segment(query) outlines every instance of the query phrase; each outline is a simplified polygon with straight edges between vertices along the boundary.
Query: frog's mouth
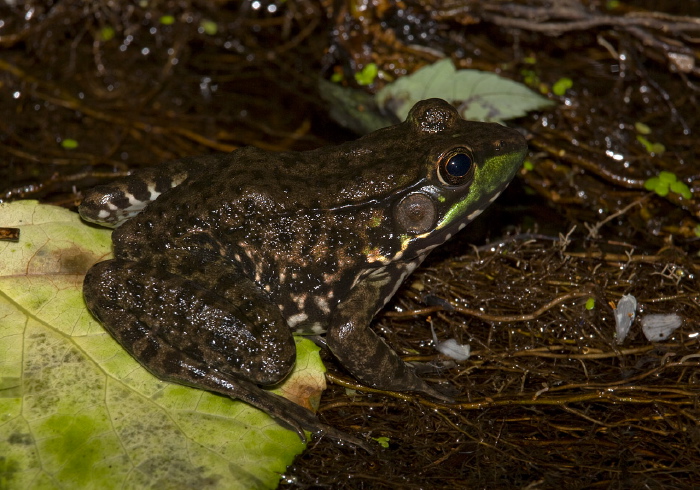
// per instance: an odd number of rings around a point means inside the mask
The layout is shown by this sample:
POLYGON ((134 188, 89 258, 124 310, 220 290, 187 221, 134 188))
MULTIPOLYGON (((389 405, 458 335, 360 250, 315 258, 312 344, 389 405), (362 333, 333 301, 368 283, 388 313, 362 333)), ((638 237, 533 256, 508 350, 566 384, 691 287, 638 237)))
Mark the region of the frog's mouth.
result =
POLYGON ((460 231, 476 218, 497 199, 509 184, 509 182, 497 188, 494 192, 488 194, 489 197, 481 200, 474 203, 472 211, 465 215, 459 212, 461 206, 457 205, 453 206, 443 217, 437 225, 435 231, 447 234, 452 235, 460 231))

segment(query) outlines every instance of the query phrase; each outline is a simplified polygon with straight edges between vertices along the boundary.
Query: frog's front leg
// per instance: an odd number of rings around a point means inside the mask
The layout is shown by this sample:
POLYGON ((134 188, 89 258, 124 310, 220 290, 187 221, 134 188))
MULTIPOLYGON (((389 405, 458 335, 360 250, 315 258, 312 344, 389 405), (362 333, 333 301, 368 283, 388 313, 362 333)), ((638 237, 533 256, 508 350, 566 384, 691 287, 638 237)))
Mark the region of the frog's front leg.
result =
POLYGON ((395 391, 415 391, 424 393, 441 400, 453 402, 451 397, 434 388, 417 376, 412 366, 406 364, 370 327, 370 322, 376 313, 393 293, 397 284, 414 268, 413 264, 388 266, 395 269, 380 271, 369 276, 353 288, 348 296, 338 307, 328 328, 326 336, 327 346, 344 367, 359 380, 370 386, 381 389, 395 391))
POLYGON ((84 281, 84 293, 88 307, 118 342, 145 367, 159 378, 213 391, 247 402, 290 426, 304 439, 303 429, 365 447, 363 442, 319 422, 311 411, 257 386, 277 383, 287 376, 295 362, 295 346, 291 332, 280 312, 249 279, 217 262, 203 265, 187 277, 144 263, 117 259, 98 263, 89 270, 84 281))

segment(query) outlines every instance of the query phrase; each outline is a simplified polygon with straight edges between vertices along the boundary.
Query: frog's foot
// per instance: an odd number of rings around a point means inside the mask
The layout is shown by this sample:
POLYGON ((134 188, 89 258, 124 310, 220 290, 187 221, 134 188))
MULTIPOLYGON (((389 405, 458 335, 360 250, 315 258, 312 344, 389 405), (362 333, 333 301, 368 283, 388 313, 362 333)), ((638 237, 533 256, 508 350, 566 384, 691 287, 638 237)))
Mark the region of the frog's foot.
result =
POLYGON ((454 397, 462 393, 458 389, 451 385, 447 384, 433 385, 419 377, 412 371, 412 367, 406 364, 406 371, 401 372, 399 377, 393 378, 388 384, 384 382, 379 383, 367 381, 367 384, 376 388, 389 391, 410 391, 420 393, 445 403, 455 403, 454 397))
POLYGON ((455 397, 456 397, 462 394, 461 390, 450 384, 428 385, 427 381, 426 384, 430 391, 421 391, 424 393, 436 399, 446 403, 455 403, 455 397))
POLYGON ((418 392, 447 403, 454 403, 453 396, 457 394, 441 387, 436 388, 418 376, 412 366, 406 363, 375 333, 361 323, 350 320, 338 327, 332 326, 328 331, 326 339, 330 350, 343 366, 360 381, 374 388, 390 391, 403 391, 418 392))

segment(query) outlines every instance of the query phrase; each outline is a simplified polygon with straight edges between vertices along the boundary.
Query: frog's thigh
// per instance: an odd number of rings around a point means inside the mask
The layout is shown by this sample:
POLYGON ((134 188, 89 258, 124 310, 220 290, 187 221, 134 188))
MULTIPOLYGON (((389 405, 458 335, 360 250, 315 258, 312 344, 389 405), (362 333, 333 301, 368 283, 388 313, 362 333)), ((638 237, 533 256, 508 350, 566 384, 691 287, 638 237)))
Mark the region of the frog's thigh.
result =
POLYGON ((269 303, 255 284, 235 271, 229 272, 226 282, 236 284, 237 298, 232 294, 219 294, 200 282, 145 264, 116 259, 99 263, 89 270, 84 281, 84 293, 88 307, 125 349, 156 375, 186 383, 196 382, 197 372, 202 369, 218 371, 220 376, 232 375, 238 378, 265 385, 277 383, 291 371, 295 360, 295 347, 291 332, 277 307, 269 303))

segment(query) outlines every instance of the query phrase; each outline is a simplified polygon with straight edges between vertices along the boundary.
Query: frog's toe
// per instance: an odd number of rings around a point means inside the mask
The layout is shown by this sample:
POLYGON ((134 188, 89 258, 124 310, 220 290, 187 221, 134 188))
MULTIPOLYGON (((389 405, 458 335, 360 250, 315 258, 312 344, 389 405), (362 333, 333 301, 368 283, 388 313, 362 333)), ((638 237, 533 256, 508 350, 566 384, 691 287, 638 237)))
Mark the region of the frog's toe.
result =
POLYGON ((306 442, 306 430, 319 437, 327 437, 341 444, 350 444, 366 451, 370 454, 374 452, 367 443, 361 439, 320 422, 313 412, 291 401, 245 381, 237 381, 235 390, 221 389, 223 384, 212 375, 203 381, 211 383, 211 390, 234 397, 246 402, 264 411, 298 434, 301 440, 306 442))
POLYGON ((452 385, 448 384, 442 384, 435 386, 428 386, 429 390, 423 392, 426 394, 434 398, 447 403, 455 403, 455 398, 462 394, 461 390, 458 389, 452 385))

